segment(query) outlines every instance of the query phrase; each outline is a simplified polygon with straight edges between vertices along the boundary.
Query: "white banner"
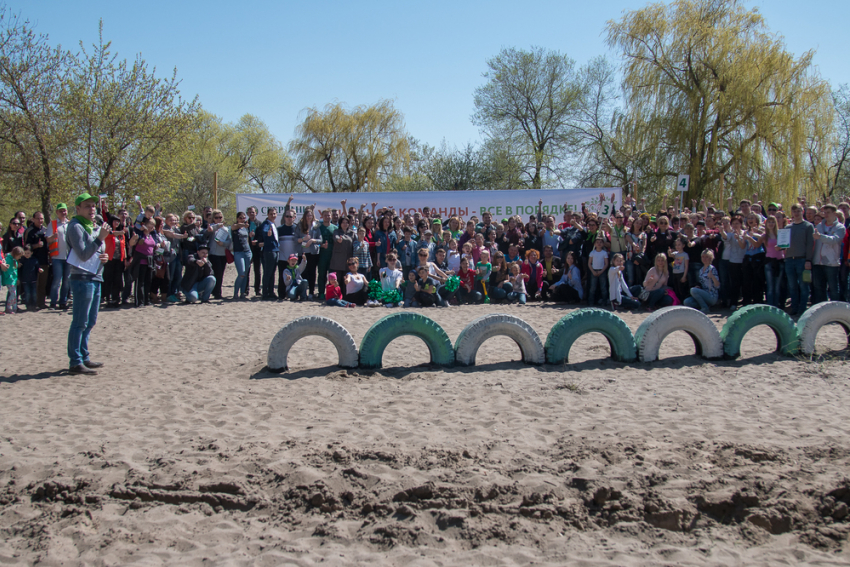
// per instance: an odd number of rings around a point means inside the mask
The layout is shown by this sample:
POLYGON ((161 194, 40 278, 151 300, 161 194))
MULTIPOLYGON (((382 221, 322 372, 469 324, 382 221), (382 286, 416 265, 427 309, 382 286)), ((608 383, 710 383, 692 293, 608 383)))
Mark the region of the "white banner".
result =
MULTIPOLYGON (((537 215, 538 205, 542 199, 542 213, 555 215, 557 222, 561 222, 565 203, 571 211, 580 211, 582 203, 590 210, 602 216, 609 216, 622 205, 622 188, 586 188, 588 189, 473 191, 323 193, 294 193, 291 205, 300 217, 305 207, 315 204, 317 211, 329 208, 342 209, 341 201, 346 200, 346 207, 359 209, 365 203, 367 212, 371 213, 373 202, 377 203, 377 209, 385 207, 394 209, 400 216, 430 207, 433 215, 445 219, 455 215, 467 220, 474 215, 480 219, 485 211, 491 212, 495 222, 512 215, 520 215, 526 222, 530 215, 537 215)), ((246 211, 249 206, 257 207, 259 219, 264 220, 269 209, 276 208, 282 214, 290 194, 237 194, 237 211, 246 211)))

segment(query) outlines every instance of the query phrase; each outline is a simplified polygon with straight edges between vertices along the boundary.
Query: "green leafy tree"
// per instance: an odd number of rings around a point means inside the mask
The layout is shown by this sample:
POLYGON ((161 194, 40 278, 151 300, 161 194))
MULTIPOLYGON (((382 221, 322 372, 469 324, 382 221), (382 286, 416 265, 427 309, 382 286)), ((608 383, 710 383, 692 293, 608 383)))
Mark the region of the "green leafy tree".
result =
POLYGON ((183 137, 182 142, 185 150, 179 165, 181 182, 177 184, 164 202, 168 210, 177 211, 185 211, 189 205, 194 205, 199 209, 204 206, 213 206, 215 198, 214 193, 214 176, 218 173, 218 203, 220 208, 228 213, 230 218, 235 211, 235 195, 240 192, 246 192, 248 182, 242 168, 242 163, 234 150, 237 133, 236 128, 231 124, 226 124, 218 117, 201 109, 198 114, 192 130, 183 137))
POLYGON ((291 152, 296 161, 297 181, 310 191, 354 192, 365 190, 380 191, 386 181, 404 172, 409 160, 409 142, 404 126, 403 115, 395 109, 391 101, 382 101, 374 105, 357 107, 349 111, 339 104, 328 105, 323 112, 313 108, 307 111, 304 121, 298 126, 296 139, 291 143, 291 152))
POLYGON ((670 177, 682 172, 690 174, 690 198, 710 197, 709 188, 725 175, 732 190, 742 195, 757 191, 764 199, 794 196, 811 185, 806 166, 806 143, 813 113, 818 113, 829 90, 811 66, 812 51, 794 59, 779 38, 769 32, 757 10, 746 10, 736 0, 676 0, 667 4, 656 3, 625 14, 620 20, 608 22, 608 45, 620 49, 625 60, 624 90, 635 137, 654 144, 671 159, 660 171, 670 177))
POLYGON ((95 193, 105 193, 120 200, 134 194, 142 196, 150 201, 166 198, 181 180, 179 162, 183 147, 182 138, 193 128, 198 108, 197 100, 185 101, 180 96, 176 68, 168 79, 159 78, 140 56, 131 62, 120 60, 110 49, 110 43, 102 40, 102 23, 100 41, 89 54, 81 43, 81 53, 73 58, 68 92, 63 104, 63 117, 73 129, 76 142, 64 153, 63 163, 75 185, 95 193))
POLYGON ((561 161, 574 142, 573 122, 581 97, 582 91, 573 60, 560 53, 537 48, 527 51, 508 47, 487 62, 489 70, 483 75, 488 81, 474 91, 475 112, 471 118, 489 140, 493 140, 499 148, 507 150, 522 167, 522 186, 539 189, 547 182, 560 181, 562 176, 561 161))
POLYGON ((35 33, 29 22, 13 14, 4 7, 0 7, 0 174, 3 178, 0 193, 0 207, 7 208, 35 204, 50 218, 55 197, 64 190, 61 171, 56 167, 57 155, 70 141, 69 131, 59 117, 61 113, 61 101, 65 92, 68 55, 65 51, 50 46, 46 35, 35 33))
POLYGON ((245 114, 234 127, 231 150, 238 162, 239 169, 246 177, 249 189, 253 187, 263 193, 279 193, 292 192, 297 189, 293 162, 281 143, 274 136, 263 121, 253 115, 245 114))

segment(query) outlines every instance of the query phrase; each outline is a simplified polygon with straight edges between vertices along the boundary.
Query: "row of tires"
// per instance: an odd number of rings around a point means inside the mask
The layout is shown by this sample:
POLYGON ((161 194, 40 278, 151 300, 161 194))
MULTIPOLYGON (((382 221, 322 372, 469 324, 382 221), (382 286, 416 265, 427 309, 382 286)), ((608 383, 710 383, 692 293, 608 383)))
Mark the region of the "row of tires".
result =
POLYGON ((293 320, 280 329, 272 340, 268 353, 268 368, 274 371, 286 370, 289 351, 298 340, 308 336, 321 336, 331 341, 338 353, 338 365, 347 368, 377 369, 381 367, 384 350, 392 340, 405 335, 417 336, 429 347, 431 363, 443 366, 472 366, 481 343, 494 336, 506 336, 513 340, 521 350, 523 361, 529 364, 561 364, 569 361, 570 350, 577 339, 587 333, 600 333, 608 340, 613 360, 651 362, 657 360, 660 346, 664 338, 675 331, 684 331, 693 339, 697 354, 707 359, 739 358, 742 340, 748 331, 759 325, 766 325, 773 330, 777 341, 777 352, 785 355, 814 354, 816 336, 821 327, 830 323, 840 323, 850 339, 850 304, 843 302, 826 302, 814 306, 805 312, 796 323, 782 310, 768 305, 749 305, 729 316, 721 332, 701 311, 679 306, 662 308, 647 317, 634 334, 623 320, 612 312, 594 308, 580 309, 561 318, 550 331, 544 344, 534 329, 520 318, 505 314, 489 314, 475 319, 464 328, 453 345, 443 328, 433 320, 418 313, 404 312, 391 314, 375 322, 365 334, 358 349, 351 334, 336 321, 321 316, 307 316, 293 320))

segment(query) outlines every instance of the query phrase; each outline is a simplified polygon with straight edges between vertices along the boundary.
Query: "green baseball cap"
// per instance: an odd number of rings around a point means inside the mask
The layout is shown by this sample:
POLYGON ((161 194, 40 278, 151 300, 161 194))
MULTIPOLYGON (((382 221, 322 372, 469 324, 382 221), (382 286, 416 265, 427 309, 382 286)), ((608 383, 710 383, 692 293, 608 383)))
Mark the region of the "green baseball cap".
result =
POLYGON ((67 210, 67 205, 64 203, 58 203, 56 207, 56 210, 60 210, 63 209, 67 210))
POLYGON ((84 193, 76 197, 75 201, 75 205, 77 206, 81 205, 84 201, 91 200, 98 200, 93 196, 91 195, 87 192, 84 193))

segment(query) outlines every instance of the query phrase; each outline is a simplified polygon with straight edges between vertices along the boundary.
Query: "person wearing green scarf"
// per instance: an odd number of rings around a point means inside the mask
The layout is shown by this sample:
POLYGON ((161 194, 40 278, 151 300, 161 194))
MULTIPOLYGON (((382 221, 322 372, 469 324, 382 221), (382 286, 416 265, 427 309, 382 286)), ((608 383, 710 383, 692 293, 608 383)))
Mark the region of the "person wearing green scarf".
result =
POLYGON ((104 241, 110 233, 109 227, 105 224, 96 232, 94 224, 98 200, 87 192, 78 196, 75 201, 76 215, 69 224, 66 233, 66 240, 69 248, 68 263, 70 267, 70 286, 73 297, 72 312, 72 319, 68 338, 69 374, 96 374, 96 368, 103 366, 102 362, 95 362, 90 359, 88 341, 91 331, 95 324, 99 310, 103 267, 109 258, 104 251, 104 241), (96 268, 92 268, 87 262, 97 253, 99 260, 96 268))

